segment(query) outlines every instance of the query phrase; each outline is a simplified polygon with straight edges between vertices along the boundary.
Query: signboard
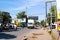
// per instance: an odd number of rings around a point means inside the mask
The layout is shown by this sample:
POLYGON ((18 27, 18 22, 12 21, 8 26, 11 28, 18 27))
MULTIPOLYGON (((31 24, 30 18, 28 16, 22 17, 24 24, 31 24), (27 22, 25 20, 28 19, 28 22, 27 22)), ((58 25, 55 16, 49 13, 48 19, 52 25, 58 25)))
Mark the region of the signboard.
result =
POLYGON ((26 22, 26 18, 22 18, 21 17, 20 22, 26 22))
POLYGON ((60 19, 60 0, 56 0, 57 6, 57 19, 60 19))
POLYGON ((28 19, 31 19, 38 20, 38 16, 29 16, 28 19))

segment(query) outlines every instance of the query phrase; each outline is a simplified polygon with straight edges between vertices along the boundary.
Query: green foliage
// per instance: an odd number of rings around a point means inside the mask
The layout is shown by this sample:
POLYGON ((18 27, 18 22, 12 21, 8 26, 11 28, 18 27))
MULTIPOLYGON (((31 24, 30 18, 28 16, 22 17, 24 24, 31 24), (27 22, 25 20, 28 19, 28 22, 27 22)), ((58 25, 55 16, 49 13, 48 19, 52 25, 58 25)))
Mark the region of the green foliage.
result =
POLYGON ((56 14, 56 6, 52 6, 51 9, 52 14, 53 18, 52 16, 52 22, 54 23, 56 20, 57 19, 56 14))
POLYGON ((0 23, 2 20, 2 14, 0 10, 0 23))
POLYGON ((38 25, 39 23, 39 22, 35 20, 34 23, 34 25, 38 25))
POLYGON ((22 18, 26 18, 26 22, 19 23, 22 24, 19 26, 25 27, 27 23, 27 15, 25 13, 27 12, 23 11, 19 13, 18 12, 17 17, 18 19, 22 18))
POLYGON ((45 21, 43 19, 41 22, 42 27, 43 26, 45 25, 45 21))
POLYGON ((56 6, 52 6, 50 9, 51 12, 54 13, 55 13, 56 9, 56 6))
POLYGON ((10 13, 2 11, 1 13, 0 11, 1 20, 3 20, 3 24, 9 23, 11 20, 11 18, 10 13))
POLYGON ((18 27, 26 27, 26 23, 21 22, 21 23, 18 24, 18 27))
MULTIPOLYGON (((56 6, 52 6, 50 9, 50 10, 52 14, 52 22, 54 23, 56 20, 57 19, 56 14, 56 6)), ((51 17, 49 12, 47 15, 47 22, 50 24, 51 17)))
POLYGON ((48 13, 47 18, 47 23, 50 24, 50 19, 51 21, 50 14, 51 13, 48 13))
POLYGON ((26 16, 25 11, 23 11, 19 13, 18 12, 17 17, 18 19, 23 18, 27 18, 27 14, 26 16))

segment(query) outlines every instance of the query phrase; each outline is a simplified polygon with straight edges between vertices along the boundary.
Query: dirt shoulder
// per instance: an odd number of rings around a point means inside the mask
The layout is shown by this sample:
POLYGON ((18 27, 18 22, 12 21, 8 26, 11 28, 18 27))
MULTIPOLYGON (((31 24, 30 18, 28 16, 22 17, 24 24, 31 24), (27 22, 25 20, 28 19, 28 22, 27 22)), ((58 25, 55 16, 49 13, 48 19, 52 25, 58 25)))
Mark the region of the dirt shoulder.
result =
POLYGON ((23 40, 52 40, 51 36, 49 34, 46 30, 41 29, 37 29, 37 30, 32 31, 26 35, 24 36, 23 40))

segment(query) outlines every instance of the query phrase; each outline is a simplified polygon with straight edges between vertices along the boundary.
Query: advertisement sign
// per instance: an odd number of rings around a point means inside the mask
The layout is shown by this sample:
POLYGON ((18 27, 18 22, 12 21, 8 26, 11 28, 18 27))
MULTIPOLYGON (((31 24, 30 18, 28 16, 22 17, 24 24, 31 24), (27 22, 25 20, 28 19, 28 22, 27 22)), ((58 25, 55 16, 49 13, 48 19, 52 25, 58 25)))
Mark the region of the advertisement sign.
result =
POLYGON ((31 19, 38 20, 38 16, 29 16, 28 19, 31 19))
POLYGON ((56 0, 57 6, 57 19, 60 19, 60 0, 56 0))
POLYGON ((20 22, 26 22, 26 18, 22 18, 21 17, 20 22))

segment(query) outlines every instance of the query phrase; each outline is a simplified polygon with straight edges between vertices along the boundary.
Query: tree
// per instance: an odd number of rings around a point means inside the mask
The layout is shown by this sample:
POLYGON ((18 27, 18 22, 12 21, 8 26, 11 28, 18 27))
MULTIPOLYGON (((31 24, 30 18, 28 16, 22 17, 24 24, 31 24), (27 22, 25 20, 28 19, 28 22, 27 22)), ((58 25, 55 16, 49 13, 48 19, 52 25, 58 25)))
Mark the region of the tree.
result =
POLYGON ((18 19, 23 18, 27 18, 27 15, 25 13, 27 12, 23 11, 19 13, 18 12, 17 17, 18 19))
POLYGON ((2 22, 2 14, 0 10, 0 22, 2 22))
POLYGON ((48 13, 47 18, 47 22, 50 26, 51 17, 50 19, 50 13, 48 13))
POLYGON ((45 21, 43 20, 42 19, 41 24, 44 28, 45 24, 45 21))
POLYGON ((0 19, 4 21, 1 22, 4 24, 11 22, 11 17, 9 12, 2 12, 4 11, 0 12, 0 16, 3 18, 0 19))
POLYGON ((39 22, 35 20, 34 23, 34 25, 38 25, 39 23, 39 22))
MULTIPOLYGON (((52 22, 54 23, 55 22, 57 17, 56 16, 56 6, 52 6, 50 9, 50 10, 52 14, 52 22)), ((50 25, 50 23, 51 19, 50 14, 49 12, 47 15, 47 20, 50 25)))
POLYGON ((54 23, 55 22, 57 18, 56 15, 57 15, 56 12, 56 6, 52 6, 51 9, 52 14, 53 18, 52 16, 52 22, 54 23))
POLYGON ((22 18, 26 18, 26 22, 25 22, 20 23, 24 26, 28 25, 27 24, 27 15, 25 13, 27 12, 23 11, 21 13, 20 11, 17 15, 18 20, 19 19, 22 18))

